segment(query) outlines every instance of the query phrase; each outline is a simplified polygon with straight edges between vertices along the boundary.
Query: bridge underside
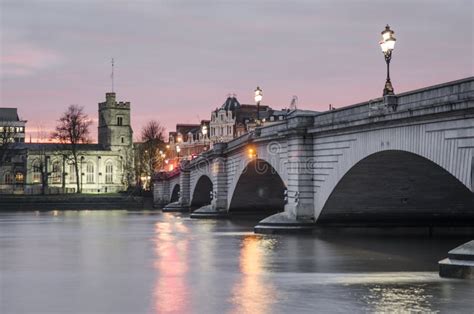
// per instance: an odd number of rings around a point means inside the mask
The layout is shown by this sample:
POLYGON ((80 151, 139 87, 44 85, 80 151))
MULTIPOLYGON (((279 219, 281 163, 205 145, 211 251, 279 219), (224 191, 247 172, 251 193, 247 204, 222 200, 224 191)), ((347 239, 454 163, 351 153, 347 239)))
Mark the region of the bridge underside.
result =
POLYGON ((194 190, 191 203, 191 209, 193 210, 205 205, 207 205, 211 203, 211 193, 213 190, 213 186, 212 182, 209 177, 203 175, 199 179, 194 190))
POLYGON ((170 203, 177 202, 179 200, 180 186, 179 184, 176 184, 173 188, 170 199, 170 203))
POLYGON ((277 172, 270 164, 262 160, 258 160, 249 163, 239 179, 232 198, 229 208, 229 213, 245 213, 272 214, 284 210, 284 195, 285 185, 277 172))
POLYGON ((427 159, 411 153, 399 151, 384 151, 370 156, 357 163, 339 182, 327 201, 317 222, 322 224, 329 223, 347 224, 356 223, 370 223, 383 224, 400 223, 414 225, 430 223, 441 224, 461 223, 468 224, 474 222, 474 194, 467 189, 462 183, 444 169, 427 159))

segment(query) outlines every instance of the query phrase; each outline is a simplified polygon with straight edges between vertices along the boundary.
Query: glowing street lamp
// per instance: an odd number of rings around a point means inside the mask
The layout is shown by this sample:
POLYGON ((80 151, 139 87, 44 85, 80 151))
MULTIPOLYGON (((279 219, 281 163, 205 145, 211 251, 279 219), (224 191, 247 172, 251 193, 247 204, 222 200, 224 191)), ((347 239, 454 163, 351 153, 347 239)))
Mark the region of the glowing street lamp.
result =
POLYGON ((181 150, 179 145, 176 145, 176 150, 178 159, 179 159, 179 155, 181 150))
POLYGON ((262 90, 258 85, 254 92, 254 99, 256 103, 257 107, 257 117, 256 119, 257 125, 260 124, 259 116, 259 112, 260 102, 261 102, 263 97, 263 92, 262 90))
POLYGON ((383 96, 390 95, 394 95, 394 91, 393 87, 391 83, 390 76, 389 67, 396 40, 393 35, 394 31, 389 28, 391 27, 387 24, 384 31, 382 31, 382 39, 380 43, 381 48, 384 55, 387 66, 387 76, 385 86, 383 92, 383 96))
POLYGON ((202 133, 204 137, 205 139, 207 134, 208 129, 207 131, 207 127, 208 126, 204 125, 202 127, 202 133))
POLYGON ((252 147, 248 148, 248 157, 251 159, 257 158, 257 154, 256 150, 252 147))

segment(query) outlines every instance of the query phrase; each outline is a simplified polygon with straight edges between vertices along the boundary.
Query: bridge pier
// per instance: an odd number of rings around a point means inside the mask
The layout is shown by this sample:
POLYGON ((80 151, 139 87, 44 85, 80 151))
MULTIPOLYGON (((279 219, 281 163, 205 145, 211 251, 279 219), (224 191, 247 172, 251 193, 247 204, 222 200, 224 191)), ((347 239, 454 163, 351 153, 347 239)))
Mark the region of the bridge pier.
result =
POLYGON ((156 208, 163 208, 166 204, 170 203, 169 186, 169 182, 166 178, 166 173, 159 173, 154 176, 153 196, 153 206, 156 208))
POLYGON ((190 170, 186 167, 189 162, 187 161, 182 161, 180 167, 179 183, 180 187, 179 197, 178 201, 170 203, 163 208, 163 212, 188 212, 190 209, 190 170))
POLYGON ((313 153, 313 140, 312 135, 306 132, 306 127, 312 125, 314 119, 307 117, 301 117, 297 123, 297 129, 287 133, 287 151, 288 157, 287 170, 288 174, 287 187, 287 202, 283 213, 279 213, 266 218, 259 222, 253 230, 257 233, 301 233, 312 232, 315 227, 314 214, 313 171, 314 166, 313 153))
MULTIPOLYGON (((228 217, 227 204, 228 204, 227 197, 227 180, 226 161, 225 157, 220 156, 213 159, 210 165, 213 184, 212 199, 210 205, 206 205, 194 211, 190 216, 192 218, 199 218, 203 219, 216 218, 224 218, 228 217)), ((216 151, 223 148, 223 142, 215 145, 216 151)))

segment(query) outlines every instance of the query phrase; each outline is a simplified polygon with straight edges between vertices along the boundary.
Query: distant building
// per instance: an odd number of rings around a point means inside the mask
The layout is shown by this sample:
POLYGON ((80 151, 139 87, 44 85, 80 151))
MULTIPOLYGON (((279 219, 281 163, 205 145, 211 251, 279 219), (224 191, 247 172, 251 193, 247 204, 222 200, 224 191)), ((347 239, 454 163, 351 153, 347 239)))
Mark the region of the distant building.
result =
POLYGON ((166 153, 169 166, 167 170, 171 167, 172 168, 177 167, 176 159, 189 159, 194 157, 209 149, 210 142, 209 137, 209 120, 201 120, 200 124, 176 124, 176 131, 169 132, 169 137, 168 148, 166 153))
POLYGON ((20 119, 17 112, 17 108, 0 108, 0 145, 7 140, 13 142, 25 142, 25 126, 27 121, 20 119))
MULTIPOLYGON (((99 103, 98 108, 99 123, 98 128, 98 144, 78 144, 79 158, 78 164, 79 172, 79 183, 83 193, 106 193, 124 191, 133 180, 133 132, 131 127, 129 102, 116 102, 116 93, 107 93, 105 102, 99 103)), ((74 192, 77 188, 77 179, 74 166, 69 155, 68 144, 48 143, 25 143, 19 140, 16 144, 12 145, 8 158, 0 166, 0 193, 18 193, 37 194, 41 192, 43 186, 47 186, 47 193, 74 192)), ((24 122, 22 126, 24 132, 24 122)))
MULTIPOLYGON (((255 126, 255 121, 257 117, 257 106, 250 104, 240 104, 235 95, 233 95, 228 97, 222 106, 211 113, 210 130, 210 140, 212 144, 219 142, 227 142, 252 130, 255 126)), ((289 111, 287 110, 275 110, 266 105, 259 105, 259 119, 265 124, 267 124, 283 120, 285 119, 289 111)))

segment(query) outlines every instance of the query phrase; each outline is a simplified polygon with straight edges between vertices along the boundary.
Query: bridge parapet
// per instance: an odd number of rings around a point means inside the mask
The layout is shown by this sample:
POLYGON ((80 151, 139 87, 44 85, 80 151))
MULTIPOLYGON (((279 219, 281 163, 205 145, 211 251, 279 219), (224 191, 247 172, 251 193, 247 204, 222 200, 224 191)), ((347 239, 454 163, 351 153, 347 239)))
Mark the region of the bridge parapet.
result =
POLYGON ((384 123, 388 121, 403 120, 409 118, 423 117, 426 119, 431 119, 432 115, 452 111, 465 109, 473 105, 470 100, 474 99, 474 77, 470 77, 465 79, 455 81, 411 91, 388 97, 375 99, 365 102, 318 114, 314 119, 314 124, 310 132, 323 132, 337 129, 361 126, 365 124, 384 123))

